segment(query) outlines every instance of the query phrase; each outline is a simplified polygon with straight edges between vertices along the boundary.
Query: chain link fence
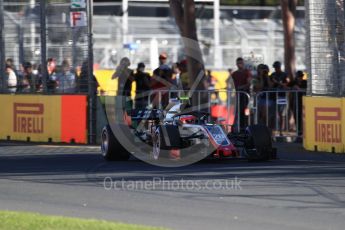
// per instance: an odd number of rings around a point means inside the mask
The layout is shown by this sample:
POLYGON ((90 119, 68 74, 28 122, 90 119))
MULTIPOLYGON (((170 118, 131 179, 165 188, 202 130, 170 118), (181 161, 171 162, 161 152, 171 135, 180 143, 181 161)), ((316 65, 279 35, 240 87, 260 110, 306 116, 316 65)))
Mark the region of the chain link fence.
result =
POLYGON ((307 22, 307 59, 308 71, 310 75, 308 87, 308 94, 311 95, 344 96, 345 82, 344 78, 345 72, 345 40, 344 27, 344 0, 306 0, 307 22))
POLYGON ((2 41, 1 46, 1 63, 5 63, 1 70, 2 80, 3 85, 2 90, 3 93, 47 93, 51 94, 80 93, 89 93, 89 78, 93 64, 90 58, 92 51, 89 40, 90 36, 88 24, 90 20, 87 13, 89 11, 86 3, 80 8, 72 8, 70 0, 59 0, 43 1, 27 0, 17 1, 1 0, 1 20, 3 24, 1 32, 2 41), (77 26, 73 26, 73 23, 83 23, 77 26), (13 72, 17 76, 15 82, 13 72))
POLYGON ((97 106, 96 89, 97 82, 93 74, 93 51, 92 22, 93 8, 91 0, 80 1, 62 0, 20 0, 14 1, 0 0, 0 62, 1 94, 39 94, 46 95, 75 94, 88 96, 88 141, 91 145, 96 141, 96 110, 97 106))

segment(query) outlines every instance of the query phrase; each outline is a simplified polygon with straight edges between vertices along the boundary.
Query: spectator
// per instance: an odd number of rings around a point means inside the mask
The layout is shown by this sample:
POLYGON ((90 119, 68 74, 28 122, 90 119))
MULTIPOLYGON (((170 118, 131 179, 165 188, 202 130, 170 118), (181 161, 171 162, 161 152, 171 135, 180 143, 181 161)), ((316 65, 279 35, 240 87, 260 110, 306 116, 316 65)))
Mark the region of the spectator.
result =
POLYGON ((181 81, 180 76, 181 78, 181 72, 180 68, 179 63, 174 63, 172 66, 172 76, 171 80, 172 84, 176 87, 174 88, 180 89, 182 88, 181 81))
POLYGON ((227 90, 232 91, 234 90, 234 83, 232 77, 233 71, 234 70, 230 68, 229 70, 228 68, 228 77, 226 81, 227 89, 227 90))
MULTIPOLYGON (((288 85, 290 81, 288 75, 284 72, 283 72, 281 68, 281 64, 279 61, 275 61, 277 62, 274 62, 273 67, 275 71, 276 72, 272 73, 271 78, 275 85, 275 87, 278 91, 285 91, 289 89, 288 85)), ((282 135, 282 130, 284 130, 286 125, 285 119, 288 114, 287 107, 287 101, 288 96, 286 92, 279 92, 278 95, 277 101, 278 105, 278 111, 279 127, 280 135, 282 135)))
POLYGON ((297 90, 306 90, 307 88, 307 82, 308 81, 304 80, 304 72, 302 71, 297 71, 296 75, 296 79, 293 81, 291 85, 292 89, 297 90))
POLYGON ((231 68, 229 68, 228 71, 229 77, 231 77, 233 73, 233 69, 231 68))
POLYGON ((33 74, 37 76, 38 74, 39 76, 39 71, 40 65, 34 64, 33 63, 32 68, 33 74))
POLYGON ((167 55, 163 52, 159 57, 159 61, 160 65, 153 73, 153 77, 151 87, 154 90, 159 91, 155 93, 154 92, 152 100, 154 109, 155 108, 160 108, 161 105, 164 109, 169 103, 169 94, 168 90, 172 88, 173 87, 172 80, 172 74, 173 74, 172 70, 167 64, 167 55))
POLYGON ((6 61, 6 66, 10 66, 8 67, 13 68, 15 67, 14 64, 14 60, 11 58, 7 58, 6 61))
MULTIPOLYGON (((234 111, 233 109, 235 108, 236 110, 236 103, 232 103, 233 102, 237 100, 235 87, 234 84, 232 76, 233 72, 233 69, 229 68, 231 69, 228 69, 228 77, 226 81, 226 87, 227 93, 226 91, 227 101, 230 101, 231 103, 229 106, 228 109, 234 111)), ((228 117, 228 123, 233 124, 234 122, 233 118, 230 119, 230 121, 228 117)))
MULTIPOLYGON (((24 80, 24 64, 20 64, 19 66, 19 70, 18 71, 14 70, 15 73, 17 77, 17 92, 25 92, 24 85, 23 86, 24 80)), ((29 89, 28 93, 30 91, 29 89)))
POLYGON ((187 60, 182 60, 180 63, 180 71, 181 69, 180 79, 183 90, 188 90, 190 89, 190 85, 188 73, 187 60))
POLYGON ((12 58, 8 58, 7 57, 6 62, 5 64, 10 67, 17 77, 17 81, 18 79, 19 73, 18 73, 14 64, 14 60, 12 58))
POLYGON ((238 95, 237 108, 236 117, 236 124, 239 124, 241 129, 245 128, 248 124, 248 119, 246 119, 246 112, 248 104, 249 103, 247 95, 244 93, 249 93, 251 82, 251 75, 250 71, 245 68, 244 58, 239 57, 236 61, 236 64, 238 68, 232 75, 232 78, 238 95))
POLYGON ((181 82, 181 75, 180 64, 178 63, 174 63, 172 66, 172 74, 170 82, 172 83, 172 85, 171 90, 174 91, 170 93, 171 98, 178 98, 181 92, 180 92, 183 88, 181 82))
POLYGON ((89 76, 88 72, 89 72, 88 66, 88 62, 87 60, 83 62, 81 67, 79 77, 77 79, 77 83, 78 91, 81 93, 88 93, 88 80, 89 76))
POLYGON ((129 68, 131 64, 129 59, 125 57, 121 59, 120 63, 117 67, 114 74, 113 73, 112 79, 118 79, 118 83, 117 96, 120 96, 121 102, 120 102, 123 109, 129 113, 133 106, 133 103, 131 99, 132 84, 134 80, 134 75, 133 71, 129 68))
POLYGON ((139 63, 138 65, 136 74, 134 75, 134 79, 136 83, 136 94, 135 101, 136 109, 145 109, 148 105, 148 100, 151 83, 150 84, 151 78, 149 74, 145 72, 145 67, 146 67, 144 63, 139 63))
POLYGON ((43 88, 43 82, 42 78, 43 78, 42 70, 42 66, 40 63, 37 67, 37 69, 33 71, 33 72, 36 77, 36 83, 35 81, 36 87, 36 92, 42 92, 43 88))
POLYGON ((251 75, 250 71, 245 68, 245 66, 244 59, 240 57, 236 60, 236 64, 238 68, 238 70, 233 73, 232 76, 235 86, 236 90, 239 91, 243 91, 249 93, 251 75))
POLYGON ((32 93, 36 92, 36 77, 33 73, 33 68, 31 63, 29 62, 27 62, 23 64, 23 75, 21 84, 22 90, 22 92, 27 93, 32 93))
POLYGON ((207 85, 209 90, 213 90, 214 92, 215 88, 217 81, 212 74, 212 71, 211 70, 207 70, 206 73, 206 79, 207 85))
MULTIPOLYGON (((88 93, 89 91, 89 62, 90 61, 86 60, 82 63, 80 74, 78 79, 77 80, 77 86, 79 90, 79 92, 84 93, 88 93)), ((96 78, 93 74, 92 76, 92 84, 97 87, 99 86, 96 78)))
POLYGON ((296 123, 298 135, 302 135, 303 133, 303 115, 302 117, 303 109, 303 96, 306 96, 307 82, 308 81, 304 80, 304 75, 303 71, 298 71, 296 74, 296 78, 292 83, 291 85, 292 89, 299 91, 301 92, 297 92, 293 95, 297 95, 297 106, 294 102, 293 104, 294 118, 296 123))
POLYGON ((156 89, 169 89, 172 85, 171 78, 172 80, 172 70, 167 64, 167 55, 164 53, 162 53, 159 57, 159 61, 160 65, 153 73, 153 87, 156 89))
POLYGON ((171 68, 168 66, 167 62, 168 64, 168 57, 166 53, 162 53, 161 55, 160 53, 159 60, 159 67, 155 70, 154 71, 154 76, 161 76, 161 75, 160 71, 163 70, 170 70, 171 72, 171 68))
POLYGON ((275 61, 277 62, 274 62, 273 67, 275 70, 274 74, 273 72, 271 76, 271 77, 273 81, 279 89, 283 89, 284 90, 288 89, 288 85, 290 81, 287 74, 286 73, 282 71, 281 64, 279 61, 275 61))
POLYGON ((206 82, 206 86, 205 88, 209 90, 210 96, 207 95, 207 99, 208 101, 210 97, 212 103, 218 103, 220 101, 219 98, 219 92, 216 91, 216 87, 217 79, 212 75, 212 71, 210 70, 206 70, 206 79, 205 84, 206 82))
POLYGON ((253 82, 253 86, 252 87, 255 94, 258 94, 257 101, 258 113, 259 111, 258 117, 258 121, 260 124, 264 124, 268 126, 269 128, 273 128, 274 114, 274 103, 275 93, 269 92, 272 91, 274 86, 274 82, 272 80, 269 76, 269 71, 270 71, 268 66, 263 64, 260 64, 257 68, 257 77, 256 79, 251 82, 253 82))
POLYGON ((62 71, 60 74, 59 73, 57 78, 58 86, 58 92, 61 93, 75 93, 76 87, 76 78, 75 73, 72 72, 71 66, 69 61, 65 59, 66 60, 63 60, 61 67, 62 67, 62 71))
POLYGON ((56 64, 56 60, 52 58, 49 58, 47 61, 47 68, 48 74, 47 87, 48 93, 55 93, 56 89, 58 85, 57 81, 56 64))
POLYGON ((263 75, 263 69, 265 65, 264 64, 260 64, 256 69, 257 69, 257 74, 252 77, 251 82, 250 91, 251 95, 254 95, 258 93, 263 90, 263 78, 262 73, 263 75))
POLYGON ((9 93, 16 93, 17 89, 17 77, 11 65, 6 64, 6 68, 7 82, 7 88, 9 93))

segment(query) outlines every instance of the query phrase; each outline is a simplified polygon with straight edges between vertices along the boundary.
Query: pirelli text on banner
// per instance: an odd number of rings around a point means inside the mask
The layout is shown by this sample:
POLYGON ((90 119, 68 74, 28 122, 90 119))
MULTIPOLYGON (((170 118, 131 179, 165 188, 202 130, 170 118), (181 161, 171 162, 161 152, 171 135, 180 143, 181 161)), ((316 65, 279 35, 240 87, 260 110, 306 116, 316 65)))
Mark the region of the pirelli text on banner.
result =
POLYGON ((14 103, 13 106, 13 111, 14 116, 13 123, 13 132, 20 133, 26 133, 31 134, 29 133, 39 134, 44 133, 44 104, 40 103, 14 103))

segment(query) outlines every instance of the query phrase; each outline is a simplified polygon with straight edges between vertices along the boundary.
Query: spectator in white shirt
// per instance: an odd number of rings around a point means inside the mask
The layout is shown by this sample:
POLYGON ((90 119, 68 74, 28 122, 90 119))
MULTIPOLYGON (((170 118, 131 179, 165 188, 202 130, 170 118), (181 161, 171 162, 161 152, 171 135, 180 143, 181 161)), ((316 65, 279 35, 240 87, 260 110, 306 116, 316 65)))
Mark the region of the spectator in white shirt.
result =
POLYGON ((17 77, 14 71, 10 65, 6 65, 7 84, 8 92, 12 93, 16 93, 17 89, 17 77))

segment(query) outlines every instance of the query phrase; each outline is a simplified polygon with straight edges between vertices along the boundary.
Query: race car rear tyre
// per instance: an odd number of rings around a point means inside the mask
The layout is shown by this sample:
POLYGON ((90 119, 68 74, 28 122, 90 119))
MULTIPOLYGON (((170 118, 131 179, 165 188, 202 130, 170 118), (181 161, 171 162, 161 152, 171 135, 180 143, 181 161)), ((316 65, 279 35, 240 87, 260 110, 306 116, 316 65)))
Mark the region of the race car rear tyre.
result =
POLYGON ((270 160, 273 147, 272 149, 272 142, 271 133, 267 126, 261 125, 252 125, 254 126, 250 126, 246 129, 246 133, 248 136, 248 138, 245 144, 246 149, 255 149, 254 154, 252 150, 250 155, 248 156, 249 160, 270 160))
POLYGON ((109 125, 108 125, 103 128, 101 135, 101 148, 102 154, 105 160, 110 161, 125 161, 129 160, 130 157, 130 153, 121 145, 114 135, 109 125))

